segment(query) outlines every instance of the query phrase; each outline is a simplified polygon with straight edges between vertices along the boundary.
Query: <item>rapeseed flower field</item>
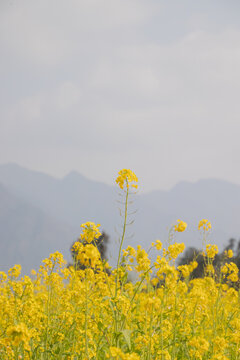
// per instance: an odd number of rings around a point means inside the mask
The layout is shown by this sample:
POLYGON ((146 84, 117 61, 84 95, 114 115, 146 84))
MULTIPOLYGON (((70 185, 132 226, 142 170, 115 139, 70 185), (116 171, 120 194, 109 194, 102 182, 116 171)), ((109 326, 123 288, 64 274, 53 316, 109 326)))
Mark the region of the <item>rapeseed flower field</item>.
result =
POLYGON ((101 235, 100 225, 89 222, 82 225, 82 232, 77 242, 73 246, 76 262, 68 267, 61 253, 55 252, 45 259, 37 272, 33 271, 31 276, 21 276, 21 265, 16 265, 6 273, 0 271, 0 360, 30 359, 43 360, 47 359, 86 360, 94 359, 143 360, 178 360, 182 359, 205 360, 240 360, 240 306, 238 286, 239 280, 237 266, 231 261, 232 251, 226 252, 226 259, 217 275, 213 266, 213 260, 218 251, 217 246, 208 243, 208 234, 211 228, 210 220, 203 219, 197 224, 203 239, 203 252, 205 260, 205 277, 191 280, 191 273, 198 265, 197 258, 188 265, 177 266, 176 258, 184 251, 185 245, 177 242, 177 234, 187 230, 187 224, 180 219, 172 226, 166 246, 159 240, 153 242, 148 252, 139 245, 136 249, 131 246, 124 247, 129 201, 129 194, 137 189, 138 179, 131 170, 124 169, 119 172, 116 181, 124 197, 123 212, 123 224, 116 268, 112 268, 101 257, 94 241, 101 235), (132 271, 137 275, 136 281, 129 281, 128 274, 132 271), (156 260, 151 259, 151 248, 157 252, 156 260), (82 269, 76 268, 77 261, 83 265, 82 269))

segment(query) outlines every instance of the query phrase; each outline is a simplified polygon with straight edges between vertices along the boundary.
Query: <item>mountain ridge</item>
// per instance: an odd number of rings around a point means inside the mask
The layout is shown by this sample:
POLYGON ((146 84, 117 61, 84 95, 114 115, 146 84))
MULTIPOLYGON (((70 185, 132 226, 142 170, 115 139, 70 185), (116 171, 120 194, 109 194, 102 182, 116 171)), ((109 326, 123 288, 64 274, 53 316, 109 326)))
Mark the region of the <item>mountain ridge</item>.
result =
MULTIPOLYGON (((239 237, 240 191, 240 186, 224 180, 208 179, 202 179, 194 183, 183 181, 167 191, 158 190, 148 193, 138 194, 133 197, 133 206, 130 205, 130 211, 137 210, 134 223, 129 229, 129 236, 134 232, 134 237, 126 240, 126 246, 128 241, 134 246, 140 244, 146 248, 159 237, 163 242, 167 240, 169 228, 180 218, 188 223, 187 231, 182 234, 177 234, 176 241, 180 242, 184 241, 187 246, 201 247, 201 239, 197 229, 198 221, 203 218, 207 218, 213 223, 213 228, 210 241, 222 247, 231 237, 239 237)), ((102 229, 110 235, 109 258, 111 255, 113 264, 117 253, 115 242, 118 238, 115 228, 121 233, 121 220, 118 209, 118 188, 86 178, 76 171, 71 172, 61 179, 55 178, 45 174, 36 172, 12 164, 10 165, 0 165, 0 183, 14 196, 34 207, 41 210, 51 223, 55 222, 68 230, 69 244, 79 235, 81 222, 92 221, 102 224, 102 229)), ((0 229, 2 233, 7 233, 7 229, 0 229)), ((37 216, 33 219, 37 224, 37 216)), ((56 228, 54 234, 58 233, 56 228)))
POLYGON ((68 260, 70 260, 69 248, 70 248, 69 238, 73 233, 73 229, 66 224, 61 224, 38 208, 23 200, 14 195, 0 183, 0 232, 1 236, 0 241, 0 270, 7 270, 15 264, 21 264, 24 272, 30 272, 31 269, 38 268, 44 258, 48 257, 51 252, 58 250, 63 252, 68 260))

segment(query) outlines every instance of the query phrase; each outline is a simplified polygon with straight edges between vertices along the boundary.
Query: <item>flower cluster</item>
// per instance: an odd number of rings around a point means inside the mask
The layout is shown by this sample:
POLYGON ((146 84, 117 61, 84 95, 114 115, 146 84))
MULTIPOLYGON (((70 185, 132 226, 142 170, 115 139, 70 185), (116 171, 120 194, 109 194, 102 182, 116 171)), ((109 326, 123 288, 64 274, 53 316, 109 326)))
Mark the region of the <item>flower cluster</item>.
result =
POLYGON ((231 249, 225 251, 225 256, 229 258, 232 258, 233 256, 233 250, 231 249))
POLYGON ((179 267, 177 268, 181 273, 184 278, 185 278, 189 277, 192 272, 198 267, 198 265, 197 261, 194 261, 189 264, 177 266, 179 267))
POLYGON ((183 221, 178 219, 177 222, 178 224, 174 226, 174 230, 177 232, 181 232, 185 231, 185 230, 187 227, 187 223, 183 221))
POLYGON ((221 271, 223 274, 224 278, 226 278, 232 282, 236 282, 240 280, 239 279, 238 275, 239 271, 237 265, 235 263, 231 262, 232 263, 227 263, 222 267, 221 271))
POLYGON ((202 229, 201 228, 205 231, 209 231, 210 230, 212 226, 211 227, 211 222, 206 219, 201 219, 203 220, 199 221, 198 230, 202 229))
POLYGON ((138 354, 134 353, 128 354, 124 354, 124 352, 120 349, 116 347, 110 347, 110 354, 107 354, 106 358, 107 357, 109 359, 111 355, 112 359, 121 360, 140 360, 140 358, 138 354))
POLYGON ((128 190, 129 187, 130 186, 137 189, 138 185, 136 183, 138 182, 138 178, 137 177, 134 173, 134 172, 128 169, 123 169, 117 174, 119 175, 116 180, 116 182, 122 190, 123 189, 125 184, 128 190))
POLYGON ((154 242, 152 243, 152 247, 154 247, 158 250, 161 250, 162 248, 162 242, 160 240, 156 240, 154 244, 154 242))
POLYGON ((8 327, 7 332, 7 336, 10 340, 13 345, 13 346, 18 347, 21 343, 23 346, 24 350, 30 351, 28 350, 30 350, 29 342, 31 338, 31 333, 28 329, 25 323, 19 323, 19 324, 8 327))
POLYGON ((98 228, 100 227, 100 224, 97 224, 97 225, 93 222, 87 222, 83 224, 82 223, 81 227, 83 230, 83 232, 80 236, 80 240, 82 241, 86 241, 87 243, 91 243, 97 238, 101 235, 101 233, 98 228))
POLYGON ((92 244, 88 244, 84 245, 80 242, 76 242, 73 246, 73 249, 76 254, 75 256, 75 260, 80 261, 81 264, 85 266, 90 266, 88 267, 94 268, 99 265, 101 264, 101 257, 98 249, 96 246, 92 244))
POLYGON ((179 255, 180 254, 184 251, 185 247, 185 244, 183 243, 176 243, 174 244, 173 244, 168 247, 168 252, 166 253, 170 254, 170 258, 172 259, 176 259, 179 255))
POLYGON ((206 249, 206 251, 208 258, 213 259, 214 259, 215 255, 218 253, 218 249, 217 245, 207 244, 206 249))

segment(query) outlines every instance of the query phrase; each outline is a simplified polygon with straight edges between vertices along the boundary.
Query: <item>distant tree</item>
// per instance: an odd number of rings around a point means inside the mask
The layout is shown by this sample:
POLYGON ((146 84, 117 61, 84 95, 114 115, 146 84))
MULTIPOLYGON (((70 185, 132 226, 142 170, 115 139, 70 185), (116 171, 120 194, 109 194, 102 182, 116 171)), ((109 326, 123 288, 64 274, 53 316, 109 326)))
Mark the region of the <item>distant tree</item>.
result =
MULTIPOLYGON (((215 272, 215 277, 219 279, 221 266, 225 263, 229 263, 232 262, 236 264, 240 271, 240 239, 237 243, 236 239, 231 238, 228 243, 226 247, 224 248, 222 252, 216 255, 212 262, 215 272), (233 257, 229 258, 226 256, 226 252, 230 250, 234 251, 233 252, 233 257)), ((195 260, 198 262, 198 266, 192 273, 190 277, 191 279, 200 278, 204 277, 206 272, 206 258, 203 254, 202 250, 197 249, 193 247, 187 248, 182 257, 178 260, 178 265, 183 265, 188 264, 195 260)), ((234 284, 234 287, 239 287, 239 284, 234 284)))
POLYGON ((193 247, 190 247, 186 249, 183 255, 178 261, 178 265, 187 265, 193 261, 196 260, 198 263, 198 265, 196 269, 195 268, 191 275, 191 278, 199 278, 204 277, 204 258, 202 254, 202 251, 193 247))
MULTIPOLYGON (((102 236, 100 236, 94 240, 93 244, 97 247, 101 256, 101 259, 107 261, 107 245, 109 241, 109 236, 103 231, 101 235, 102 236)), ((78 260, 76 260, 76 253, 74 250, 73 245, 77 242, 73 242, 73 243, 70 249, 72 259, 72 263, 69 263, 67 267, 74 266, 75 269, 79 270, 83 270, 87 267, 78 260)), ((84 247, 87 243, 88 242, 83 242, 84 247)), ((80 239, 76 240, 79 241, 79 240, 80 239)))

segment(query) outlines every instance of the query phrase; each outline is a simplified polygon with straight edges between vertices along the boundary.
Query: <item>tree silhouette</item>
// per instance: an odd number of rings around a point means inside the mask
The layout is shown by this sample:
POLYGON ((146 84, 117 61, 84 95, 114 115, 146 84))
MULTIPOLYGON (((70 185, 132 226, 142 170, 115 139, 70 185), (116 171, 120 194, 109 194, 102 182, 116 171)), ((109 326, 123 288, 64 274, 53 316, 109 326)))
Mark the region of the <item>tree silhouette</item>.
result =
MULTIPOLYGON (((107 245, 109 241, 109 236, 103 231, 101 235, 97 238, 94 240, 93 244, 97 247, 101 257, 102 261, 107 261, 107 245)), ((76 270, 82 270, 86 269, 86 266, 79 261, 81 260, 76 260, 76 255, 77 255, 73 247, 73 245, 77 242, 73 242, 70 249, 72 259, 72 263, 69 263, 68 266, 69 267, 73 266, 76 270)), ((87 243, 85 240, 83 243, 84 246, 88 244, 87 243)), ((80 239, 76 240, 79 241, 79 240, 80 239)))
MULTIPOLYGON (((236 242, 236 239, 232 238, 227 242, 229 243, 225 247, 222 252, 216 255, 212 262, 215 272, 215 278, 220 279, 221 267, 223 264, 232 262, 236 264, 240 271, 240 240, 236 242), (227 250, 233 250, 233 257, 229 259, 226 255, 227 250)), ((193 247, 188 247, 183 255, 178 261, 178 265, 186 265, 190 263, 195 260, 197 261, 198 265, 196 269, 190 274, 190 279, 201 278, 206 275, 206 258, 203 254, 202 250, 197 249, 193 247)), ((239 287, 239 283, 234 285, 234 287, 239 287)))

